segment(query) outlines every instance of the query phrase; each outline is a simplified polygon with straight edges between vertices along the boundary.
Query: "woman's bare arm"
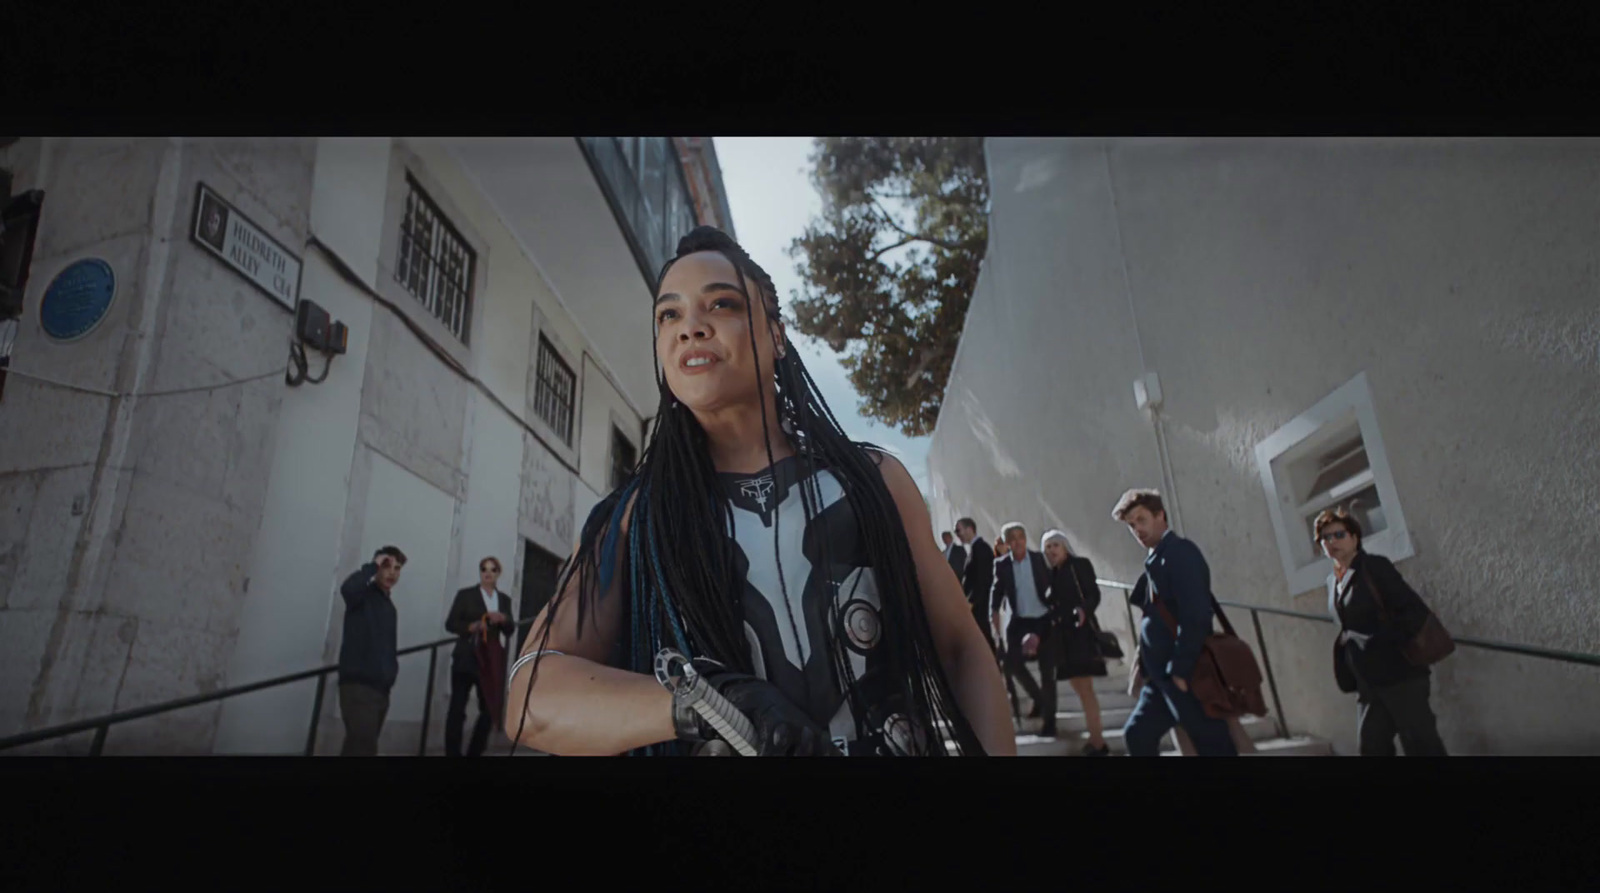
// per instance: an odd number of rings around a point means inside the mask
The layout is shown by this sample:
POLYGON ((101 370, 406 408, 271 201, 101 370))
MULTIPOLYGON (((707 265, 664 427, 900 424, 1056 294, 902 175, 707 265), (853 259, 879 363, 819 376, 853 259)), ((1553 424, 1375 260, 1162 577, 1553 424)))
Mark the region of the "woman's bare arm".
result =
MULTIPOLYGON (((581 633, 577 623, 578 574, 572 576, 552 616, 548 604, 532 625, 522 654, 538 650, 546 622, 552 623, 546 649, 562 654, 544 654, 538 661, 538 677, 529 696, 532 660, 519 669, 507 685, 506 735, 515 739, 521 724, 520 744, 556 755, 613 755, 676 738, 672 717, 671 695, 651 676, 607 666, 620 634, 623 612, 621 557, 623 550, 619 548, 610 586, 586 613, 581 633)), ((628 516, 623 517, 622 537, 627 538, 628 516)))
POLYGON ((1016 744, 1003 681, 990 648, 976 622, 958 580, 933 538, 931 521, 922 494, 902 464, 887 454, 879 466, 888 489, 893 496, 909 541, 924 605, 940 662, 953 688, 959 706, 989 755, 1016 755, 1016 744))

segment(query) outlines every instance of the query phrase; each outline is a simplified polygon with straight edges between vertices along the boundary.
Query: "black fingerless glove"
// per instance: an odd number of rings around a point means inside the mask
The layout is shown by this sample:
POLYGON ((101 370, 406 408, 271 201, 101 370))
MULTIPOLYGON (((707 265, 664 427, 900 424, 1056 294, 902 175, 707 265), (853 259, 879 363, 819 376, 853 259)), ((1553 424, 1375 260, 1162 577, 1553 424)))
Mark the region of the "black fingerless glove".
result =
MULTIPOLYGON (((720 665, 709 661, 695 660, 695 668, 708 683, 749 719, 755 731, 755 745, 759 756, 838 756, 843 754, 832 743, 826 731, 813 722, 809 716, 785 697, 777 687, 756 677, 730 672, 720 665)), ((719 737, 695 710, 674 698, 673 719, 679 738, 688 741, 706 741, 719 737)))

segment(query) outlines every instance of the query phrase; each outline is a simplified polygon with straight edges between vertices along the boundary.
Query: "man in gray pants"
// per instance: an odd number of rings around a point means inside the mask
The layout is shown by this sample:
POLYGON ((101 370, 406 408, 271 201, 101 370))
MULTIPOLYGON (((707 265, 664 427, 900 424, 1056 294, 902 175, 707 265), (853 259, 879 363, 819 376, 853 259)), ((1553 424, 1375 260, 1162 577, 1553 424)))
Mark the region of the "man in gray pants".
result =
POLYGON ((340 707, 346 730, 341 756, 377 756, 379 735, 388 710, 389 694, 397 675, 397 613, 390 594, 406 561, 405 555, 395 546, 385 546, 376 553, 372 561, 346 579, 340 589, 346 605, 339 663, 339 687, 340 707))

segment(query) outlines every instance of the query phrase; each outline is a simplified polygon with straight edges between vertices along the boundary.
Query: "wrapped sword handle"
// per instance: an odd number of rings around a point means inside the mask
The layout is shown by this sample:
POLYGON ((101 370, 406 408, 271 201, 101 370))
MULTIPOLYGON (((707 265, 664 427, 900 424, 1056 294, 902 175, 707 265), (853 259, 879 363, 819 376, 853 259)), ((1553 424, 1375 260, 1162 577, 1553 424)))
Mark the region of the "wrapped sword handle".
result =
POLYGON ((755 731, 750 721, 711 685, 704 671, 722 669, 721 665, 709 660, 693 661, 673 649, 663 649, 655 659, 655 677, 673 696, 673 720, 680 739, 704 742, 696 755, 757 755, 755 731))
POLYGON ((826 732, 773 685, 756 677, 727 671, 721 664, 703 659, 692 661, 672 649, 663 649, 656 658, 656 677, 674 696, 674 720, 681 739, 704 742, 696 755, 841 755, 840 749, 831 743, 826 732))

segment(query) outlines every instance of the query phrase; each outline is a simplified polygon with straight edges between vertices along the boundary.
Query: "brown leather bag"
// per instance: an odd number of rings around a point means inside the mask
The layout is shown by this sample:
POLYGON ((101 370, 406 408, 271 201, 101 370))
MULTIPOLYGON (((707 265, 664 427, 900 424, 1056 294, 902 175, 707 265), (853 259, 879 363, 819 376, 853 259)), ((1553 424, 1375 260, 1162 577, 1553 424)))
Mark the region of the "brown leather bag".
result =
MULTIPOLYGON (((1224 633, 1211 632, 1205 640, 1191 677, 1188 681, 1190 691, 1200 702, 1207 716, 1219 719, 1231 719, 1247 714, 1266 716, 1268 711, 1261 687, 1264 678, 1250 647, 1236 633, 1214 597, 1210 596, 1214 614, 1221 621, 1224 633)), ((1176 640, 1177 621, 1153 591, 1150 597, 1176 640)))
MULTIPOLYGON (((1411 664, 1417 666, 1429 666, 1442 660, 1455 651, 1456 643, 1432 610, 1428 608, 1428 616, 1421 629, 1402 649, 1402 656, 1411 664)), ((1390 616, 1381 594, 1368 575, 1360 574, 1376 603, 1383 621, 1389 622, 1390 616)))

